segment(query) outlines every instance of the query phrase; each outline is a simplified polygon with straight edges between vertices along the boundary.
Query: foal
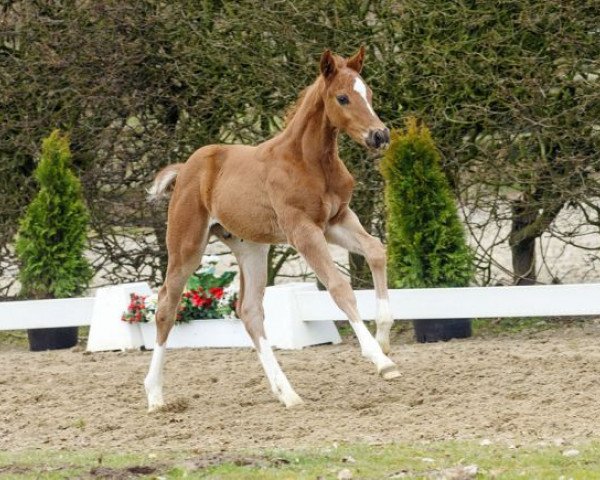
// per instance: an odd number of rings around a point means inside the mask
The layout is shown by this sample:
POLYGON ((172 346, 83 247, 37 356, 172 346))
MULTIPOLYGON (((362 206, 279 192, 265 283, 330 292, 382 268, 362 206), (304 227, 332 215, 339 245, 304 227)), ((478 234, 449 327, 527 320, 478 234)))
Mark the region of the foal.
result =
POLYGON ((270 244, 289 243, 300 253, 329 291, 337 305, 347 315, 360 343, 362 354, 374 363, 384 380, 399 376, 398 368, 386 355, 389 350, 389 333, 392 322, 387 293, 385 249, 379 241, 366 232, 349 206, 354 180, 338 155, 337 142, 338 132, 344 131, 360 144, 377 150, 389 144, 389 132, 371 107, 371 91, 359 75, 364 62, 364 47, 352 57, 344 59, 326 50, 320 59, 320 76, 303 93, 289 116, 286 128, 272 139, 256 146, 230 145, 210 145, 199 149, 183 164, 170 165, 158 173, 150 191, 150 195, 161 195, 176 178, 168 212, 167 243, 169 258, 166 279, 159 292, 156 343, 145 385, 150 412, 163 405, 163 371, 167 338, 175 320, 177 306, 187 279, 198 267, 210 235, 215 235, 231 249, 239 264, 241 286, 238 313, 255 345, 258 355, 273 391, 280 401, 289 408, 303 402, 291 386, 276 359, 264 332, 262 300, 267 279, 267 256, 270 244), (359 316, 355 296, 349 283, 337 269, 328 250, 328 242, 365 256, 372 272, 378 301, 376 342, 359 316))

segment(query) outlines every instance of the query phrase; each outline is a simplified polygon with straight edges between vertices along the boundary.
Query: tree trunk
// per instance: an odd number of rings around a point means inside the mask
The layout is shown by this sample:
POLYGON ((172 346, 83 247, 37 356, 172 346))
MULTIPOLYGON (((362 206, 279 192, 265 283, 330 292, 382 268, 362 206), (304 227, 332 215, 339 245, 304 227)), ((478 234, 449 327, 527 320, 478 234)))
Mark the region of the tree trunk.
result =
POLYGON ((510 245, 512 256, 512 266, 516 285, 532 285, 537 283, 536 270, 536 250, 535 252, 537 234, 530 235, 516 241, 512 240, 522 231, 534 223, 537 218, 537 211, 533 209, 524 201, 518 201, 513 203, 512 208, 512 219, 510 239, 510 245))
POLYGON ((349 256, 349 261, 352 287, 357 290, 364 289, 373 289, 373 281, 369 266, 365 259, 362 255, 350 253, 349 256))

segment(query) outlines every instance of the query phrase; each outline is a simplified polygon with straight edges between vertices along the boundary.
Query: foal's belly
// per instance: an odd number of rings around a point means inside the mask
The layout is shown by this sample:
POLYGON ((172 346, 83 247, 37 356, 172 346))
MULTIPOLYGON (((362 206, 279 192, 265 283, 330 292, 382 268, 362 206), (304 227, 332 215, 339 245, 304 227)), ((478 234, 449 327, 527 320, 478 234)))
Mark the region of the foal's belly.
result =
POLYGON ((260 208, 238 209, 222 206, 214 212, 215 221, 219 223, 229 232, 239 238, 257 243, 277 244, 286 242, 286 237, 280 229, 275 216, 269 212, 260 208))
POLYGON ((226 169, 214 186, 210 208, 211 217, 218 222, 229 232, 242 239, 259 243, 267 243, 272 244, 285 242, 286 238, 279 226, 276 215, 271 205, 259 172, 250 172, 238 171, 233 175, 228 175, 226 169))

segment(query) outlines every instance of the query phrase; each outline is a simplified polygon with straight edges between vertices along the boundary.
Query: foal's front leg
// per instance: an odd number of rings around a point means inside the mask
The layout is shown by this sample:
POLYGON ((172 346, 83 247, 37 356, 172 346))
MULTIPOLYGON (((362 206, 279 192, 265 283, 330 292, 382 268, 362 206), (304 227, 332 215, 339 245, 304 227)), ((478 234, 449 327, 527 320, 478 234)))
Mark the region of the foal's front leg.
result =
POLYGON ((372 236, 364 229, 355 213, 349 208, 337 217, 340 219, 325 232, 328 242, 341 246, 351 252, 364 256, 371 271, 377 299, 377 310, 375 319, 377 327, 376 338, 385 354, 390 352, 390 330, 393 324, 388 294, 386 264, 386 251, 380 240, 372 236))
POLYGON ((321 281, 327 288, 336 304, 347 316, 361 346, 362 354, 376 365, 378 371, 384 379, 391 379, 400 375, 397 367, 384 353, 381 347, 371 334, 360 317, 357 306, 355 295, 350 284, 337 269, 329 252, 325 236, 319 227, 308 220, 294 226, 288 233, 288 237, 291 243, 302 255, 321 281))

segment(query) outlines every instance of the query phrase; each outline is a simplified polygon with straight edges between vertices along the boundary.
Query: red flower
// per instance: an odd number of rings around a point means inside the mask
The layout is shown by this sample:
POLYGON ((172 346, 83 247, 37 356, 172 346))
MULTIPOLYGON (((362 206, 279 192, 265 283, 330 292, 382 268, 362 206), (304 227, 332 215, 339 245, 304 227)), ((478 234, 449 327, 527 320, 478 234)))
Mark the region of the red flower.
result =
POLYGON ((191 299, 192 304, 196 307, 201 307, 204 305, 205 301, 206 300, 197 293, 194 293, 191 299))
POLYGON ((210 294, 214 297, 218 299, 220 299, 223 297, 224 293, 224 289, 221 287, 213 287, 209 289, 210 294))

